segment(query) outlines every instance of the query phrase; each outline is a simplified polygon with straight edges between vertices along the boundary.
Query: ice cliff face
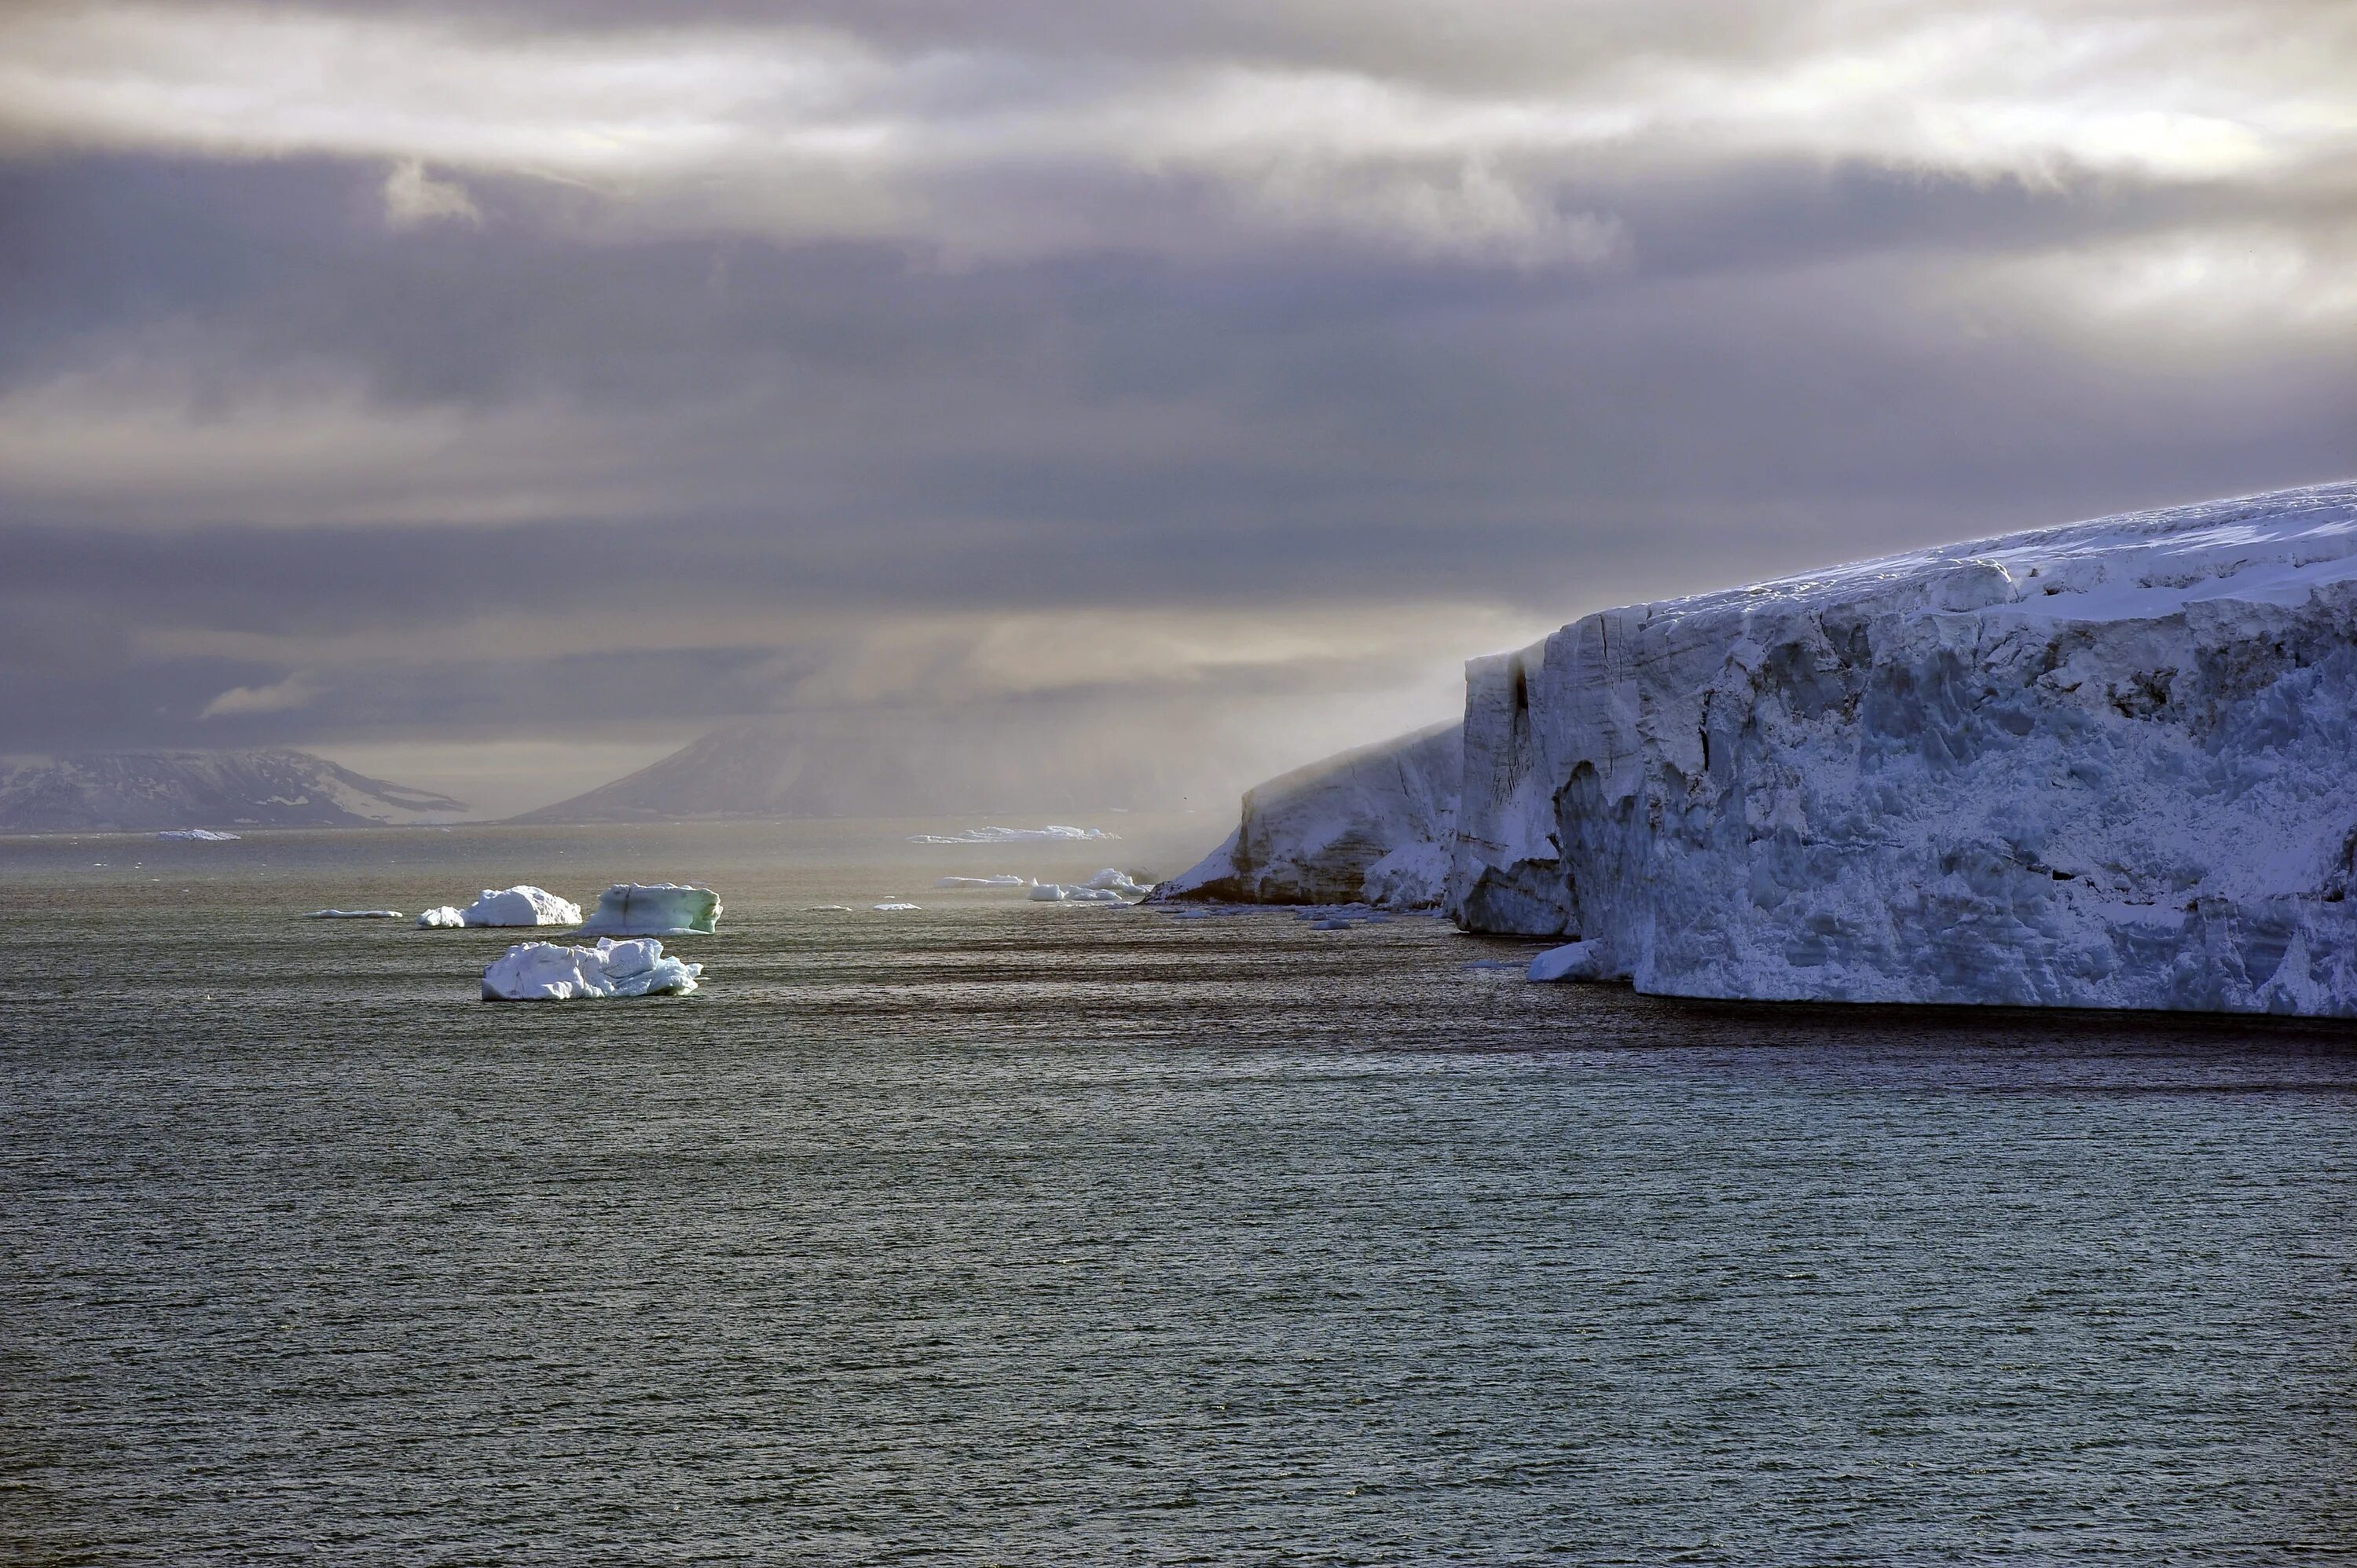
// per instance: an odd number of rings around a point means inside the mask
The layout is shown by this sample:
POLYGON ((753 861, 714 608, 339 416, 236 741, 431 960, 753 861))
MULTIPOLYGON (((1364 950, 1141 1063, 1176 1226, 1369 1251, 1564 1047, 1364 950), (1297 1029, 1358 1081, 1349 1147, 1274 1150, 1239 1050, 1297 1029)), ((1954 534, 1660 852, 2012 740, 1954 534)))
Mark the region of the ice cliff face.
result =
POLYGON ((2357 1014, 2357 484, 2338 484, 2097 521, 1907 554, 1760 586, 1594 614, 1525 651, 1469 666, 1462 798, 1448 892, 1452 914, 1469 929, 1583 938, 1581 971, 1684 996, 2357 1014))
POLYGON ((1244 796, 1239 829, 1190 870, 1157 886, 1153 900, 1195 899, 1279 903, 1366 902, 1392 908, 1434 908, 1443 896, 1455 823, 1462 731, 1450 722, 1313 764, 1255 787, 1244 796))

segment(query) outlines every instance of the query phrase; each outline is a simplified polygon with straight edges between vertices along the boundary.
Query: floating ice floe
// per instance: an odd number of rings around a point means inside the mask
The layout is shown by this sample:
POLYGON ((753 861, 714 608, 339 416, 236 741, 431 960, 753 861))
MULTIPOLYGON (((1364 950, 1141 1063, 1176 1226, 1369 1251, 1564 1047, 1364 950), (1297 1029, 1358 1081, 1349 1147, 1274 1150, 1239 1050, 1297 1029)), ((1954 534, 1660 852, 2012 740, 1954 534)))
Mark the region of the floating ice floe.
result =
POLYGON ((939 888, 1021 888, 1029 885, 1025 877, 1012 873, 986 877, 944 876, 938 879, 933 886, 939 888))
POLYGON ((464 911, 453 907, 444 906, 425 910, 417 916, 414 922, 415 926, 422 929, 439 929, 460 928, 466 925, 464 911))
POLYGON ((580 906, 531 885, 519 885, 503 890, 486 889, 461 913, 463 923, 468 927, 580 926, 582 919, 580 906))
POLYGON ((805 912, 852 912, 852 907, 837 904, 823 904, 820 905, 805 907, 805 912))
POLYGON ((397 919, 403 917, 403 911, 392 909, 376 909, 349 910, 338 908, 325 908, 308 912, 304 918, 313 919, 352 919, 382 918, 397 919))
POLYGON ((1138 883, 1115 868, 1104 868, 1082 884, 1029 883, 1026 896, 1033 901, 1118 904, 1134 903, 1152 891, 1152 885, 1138 883))
POLYGON ((241 836, 235 833, 196 828, 192 829, 159 831, 156 835, 160 840, 199 843, 237 842, 241 836))
POLYGON ((1549 949, 1536 955, 1528 965, 1526 976, 1529 981, 1542 983, 1594 981, 1604 972, 1601 944, 1588 941, 1577 941, 1549 949))
POLYGON ((921 907, 912 902, 893 900, 877 903, 870 907, 875 910, 885 912, 915 911, 921 907))
POLYGON ((1082 842, 1113 840, 1119 837, 1103 830, 1064 825, 1052 825, 1033 829, 990 826, 964 830, 954 835, 910 834, 906 842, 923 844, 998 844, 1027 842, 1082 842))
POLYGON ((723 907, 713 890, 705 886, 666 883, 653 885, 615 884, 600 895, 597 905, 580 929, 580 935, 658 936, 713 933, 723 907))
POLYGON ((660 940, 649 939, 619 941, 603 937, 594 948, 533 941, 514 945, 486 969, 482 980, 482 999, 514 1001, 597 999, 693 993, 704 967, 664 955, 660 940))

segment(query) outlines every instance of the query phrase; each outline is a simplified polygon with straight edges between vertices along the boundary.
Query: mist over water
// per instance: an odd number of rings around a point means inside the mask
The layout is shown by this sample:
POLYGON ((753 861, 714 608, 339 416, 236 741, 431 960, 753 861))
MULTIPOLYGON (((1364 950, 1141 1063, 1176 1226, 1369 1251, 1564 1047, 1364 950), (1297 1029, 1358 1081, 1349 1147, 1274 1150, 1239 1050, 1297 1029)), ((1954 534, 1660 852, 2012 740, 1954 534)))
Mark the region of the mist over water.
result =
POLYGON ((1226 829, 1223 819, 1102 819, 1122 841, 1079 846, 915 847, 903 822, 297 834, 188 846, 123 837, 0 843, 0 1544, 23 1562, 1709 1561, 2264 1563, 2357 1552, 2357 1051, 2347 1030, 2191 1020, 1682 1006, 1465 966, 1528 950, 1415 918, 1322 933, 1278 910, 1207 919, 933 889, 938 875, 1174 873, 1226 829), (479 968, 517 935, 297 919, 324 904, 425 908, 523 879, 583 901, 618 877, 709 879, 727 904, 719 935, 668 944, 708 969, 695 996, 636 1004, 493 1007, 474 1000, 479 968))

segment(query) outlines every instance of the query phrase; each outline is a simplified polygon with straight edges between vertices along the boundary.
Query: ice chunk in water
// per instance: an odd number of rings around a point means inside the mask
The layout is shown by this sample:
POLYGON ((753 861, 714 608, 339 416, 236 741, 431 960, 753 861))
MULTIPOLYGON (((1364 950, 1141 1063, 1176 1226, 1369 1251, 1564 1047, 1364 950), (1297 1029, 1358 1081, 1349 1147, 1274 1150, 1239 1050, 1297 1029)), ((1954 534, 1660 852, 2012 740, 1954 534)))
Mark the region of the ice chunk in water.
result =
POLYGON ((667 883, 652 885, 617 884, 600 895, 597 907, 581 928, 580 935, 607 934, 624 936, 707 934, 714 932, 722 906, 712 888, 698 886, 667 883))
POLYGON ((600 999, 694 992, 703 967, 664 954, 660 940, 650 939, 619 941, 605 937, 594 948, 536 942, 517 943, 487 968, 482 978, 482 999, 508 1001, 600 999))

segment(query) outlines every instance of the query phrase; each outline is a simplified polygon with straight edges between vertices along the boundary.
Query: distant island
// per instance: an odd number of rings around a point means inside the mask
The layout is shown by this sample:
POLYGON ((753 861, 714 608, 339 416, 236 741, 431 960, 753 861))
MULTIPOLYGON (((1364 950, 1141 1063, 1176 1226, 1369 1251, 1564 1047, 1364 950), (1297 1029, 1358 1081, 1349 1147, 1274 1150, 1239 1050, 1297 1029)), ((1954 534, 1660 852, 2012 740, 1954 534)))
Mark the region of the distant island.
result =
POLYGON ((457 821, 468 812, 465 803, 448 796, 361 775, 309 753, 283 747, 225 751, 154 750, 83 753, 0 769, 0 832, 143 832, 205 827, 362 827, 457 821))

